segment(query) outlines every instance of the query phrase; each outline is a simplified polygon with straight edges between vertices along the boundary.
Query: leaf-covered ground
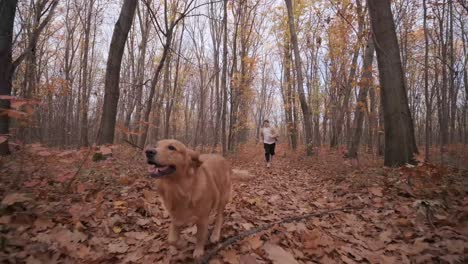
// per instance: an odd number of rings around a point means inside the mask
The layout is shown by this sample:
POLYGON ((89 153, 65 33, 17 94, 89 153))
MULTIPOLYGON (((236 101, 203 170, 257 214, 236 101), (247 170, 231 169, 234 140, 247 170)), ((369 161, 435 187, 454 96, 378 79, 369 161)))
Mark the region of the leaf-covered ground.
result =
MULTIPOLYGON (((235 167, 248 170, 256 177, 251 182, 235 183, 222 232, 222 241, 273 222, 279 222, 269 228, 234 242, 211 258, 210 263, 459 263, 468 262, 468 199, 467 172, 427 165, 398 169, 384 168, 380 159, 362 154, 358 162, 343 159, 340 151, 321 150, 316 156, 308 158, 280 146, 272 169, 265 169, 261 145, 242 148, 238 154, 229 158, 235 167), (281 223, 282 219, 309 214, 318 213, 316 217, 281 223)), ((104 161, 92 162, 92 153, 87 149, 76 151, 61 151, 44 148, 39 145, 30 145, 11 156, 0 160, 0 263, 191 263, 195 229, 191 225, 183 231, 184 247, 177 249, 167 244, 166 239, 169 220, 161 205, 151 180, 146 177, 146 167, 141 152, 122 146, 112 147, 113 156, 104 161)), ((218 245, 209 245, 205 248, 208 253, 218 245)))

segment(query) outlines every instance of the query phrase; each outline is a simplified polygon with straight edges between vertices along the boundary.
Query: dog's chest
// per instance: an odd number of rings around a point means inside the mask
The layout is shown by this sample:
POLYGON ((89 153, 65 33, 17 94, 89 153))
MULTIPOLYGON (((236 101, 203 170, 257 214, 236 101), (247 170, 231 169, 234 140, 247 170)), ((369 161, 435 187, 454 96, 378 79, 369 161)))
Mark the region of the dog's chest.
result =
POLYGON ((161 194, 164 205, 173 219, 177 222, 181 224, 193 223, 197 218, 197 212, 195 204, 193 202, 191 195, 183 192, 178 192, 175 190, 170 190, 170 192, 164 191, 161 194))

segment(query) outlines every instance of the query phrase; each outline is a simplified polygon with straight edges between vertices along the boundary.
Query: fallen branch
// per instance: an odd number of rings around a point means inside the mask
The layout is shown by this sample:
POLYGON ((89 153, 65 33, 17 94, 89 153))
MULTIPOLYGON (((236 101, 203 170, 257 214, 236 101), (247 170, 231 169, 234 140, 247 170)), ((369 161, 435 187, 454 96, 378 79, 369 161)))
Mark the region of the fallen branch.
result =
POLYGON ((259 227, 245 231, 235 236, 229 238, 218 244, 217 246, 206 253, 199 263, 203 264, 207 264, 218 252, 231 245, 247 237, 257 233, 268 229, 274 226, 279 224, 286 223, 295 222, 308 219, 326 214, 339 211, 343 212, 359 210, 364 209, 364 205, 360 207, 345 207, 333 209, 326 210, 321 212, 311 213, 304 215, 285 218, 271 223, 265 224, 259 227))
POLYGON ((143 148, 128 140, 124 139, 124 142, 128 143, 130 145, 135 148, 140 150, 144 150, 143 148))

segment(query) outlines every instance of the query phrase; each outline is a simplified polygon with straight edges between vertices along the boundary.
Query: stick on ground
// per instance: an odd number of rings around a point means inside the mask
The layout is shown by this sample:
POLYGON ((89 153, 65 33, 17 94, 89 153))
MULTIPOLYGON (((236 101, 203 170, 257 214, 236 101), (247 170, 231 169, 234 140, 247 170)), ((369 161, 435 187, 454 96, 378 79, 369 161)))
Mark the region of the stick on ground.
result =
POLYGON ((211 259, 220 251, 229 246, 247 237, 257 233, 268 229, 278 224, 294 222, 304 220, 330 213, 339 211, 343 212, 359 210, 363 209, 363 206, 359 207, 345 207, 327 210, 319 212, 306 214, 306 215, 290 217, 279 220, 271 223, 265 224, 259 227, 245 231, 235 236, 229 238, 218 244, 217 246, 206 253, 199 263, 204 264, 208 264, 211 259))

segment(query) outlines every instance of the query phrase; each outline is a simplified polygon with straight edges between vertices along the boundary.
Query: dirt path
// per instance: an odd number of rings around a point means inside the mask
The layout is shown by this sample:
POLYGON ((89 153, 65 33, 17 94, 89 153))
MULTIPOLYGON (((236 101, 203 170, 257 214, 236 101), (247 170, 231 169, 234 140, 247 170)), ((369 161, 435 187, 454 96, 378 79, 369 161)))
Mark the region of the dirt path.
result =
MULTIPOLYGON (((235 184, 232 201, 227 208, 226 221, 222 233, 222 241, 248 230, 289 217, 344 207, 358 207, 363 209, 345 212, 337 211, 297 222, 280 224, 236 242, 215 256, 210 263, 455 263, 467 261, 468 243, 467 231, 468 207, 466 173, 438 168, 427 165, 413 168, 393 169, 383 168, 381 161, 370 156, 362 156, 358 166, 343 159, 339 152, 321 151, 318 156, 309 159, 285 150, 284 146, 280 146, 272 169, 265 168, 261 146, 242 148, 237 156, 229 157, 235 167, 249 170, 255 177, 253 181, 235 184)), ((115 147, 113 158, 99 162, 86 161, 77 178, 73 178, 79 163, 87 155, 87 150, 66 152, 46 149, 36 145, 0 161, 2 204, 0 214, 1 234, 0 261, 9 263, 191 263, 195 227, 186 227, 182 236, 187 243, 183 249, 176 249, 165 242, 169 220, 159 202, 150 180, 146 178, 146 167, 140 153, 126 147, 115 147)), ((217 245, 207 245, 208 252, 217 245)))

